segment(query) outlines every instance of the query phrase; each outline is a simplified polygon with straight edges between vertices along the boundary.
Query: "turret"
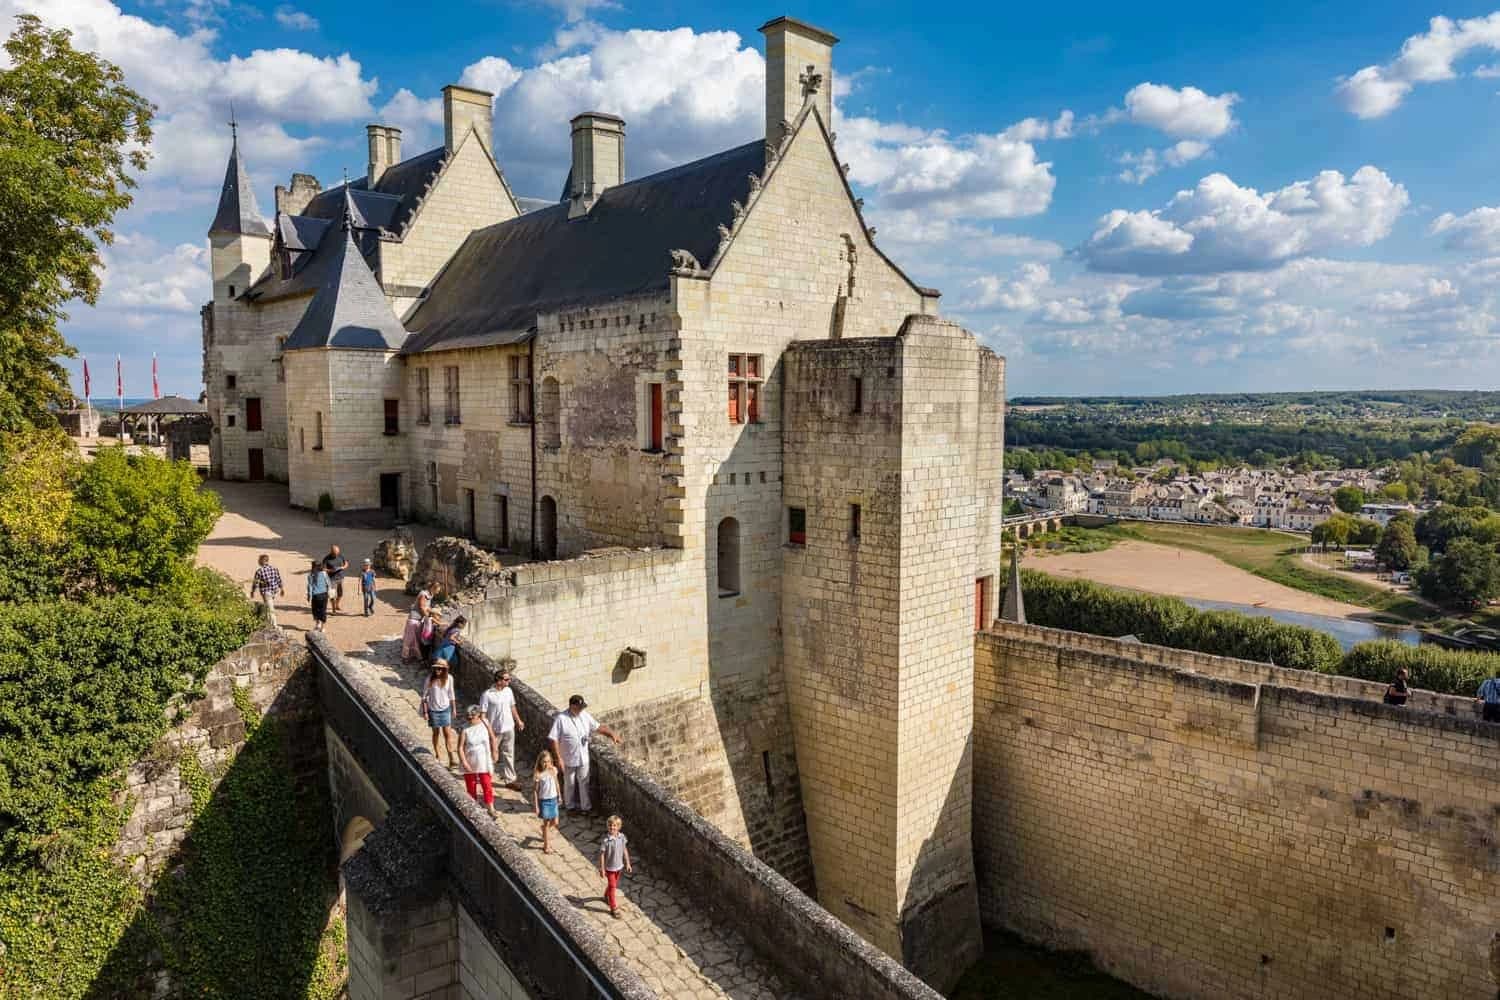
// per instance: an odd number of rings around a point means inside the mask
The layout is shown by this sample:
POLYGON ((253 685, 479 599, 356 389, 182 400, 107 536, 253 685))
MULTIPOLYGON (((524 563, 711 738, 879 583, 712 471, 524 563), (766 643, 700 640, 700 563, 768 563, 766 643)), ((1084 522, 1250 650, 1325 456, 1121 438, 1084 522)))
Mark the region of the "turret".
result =
POLYGON ((271 229, 261 215, 238 150, 236 122, 231 121, 232 144, 217 210, 208 232, 210 243, 214 301, 220 303, 229 301, 243 293, 268 265, 273 242, 271 229))

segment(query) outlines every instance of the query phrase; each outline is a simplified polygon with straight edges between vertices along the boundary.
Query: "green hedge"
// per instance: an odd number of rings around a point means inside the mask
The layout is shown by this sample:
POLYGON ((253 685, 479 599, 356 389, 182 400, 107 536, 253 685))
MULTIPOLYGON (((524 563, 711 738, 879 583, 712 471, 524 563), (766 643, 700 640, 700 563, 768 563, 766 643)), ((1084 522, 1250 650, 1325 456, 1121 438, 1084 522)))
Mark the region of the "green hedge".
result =
POLYGON ((1404 667, 1409 671, 1411 686, 1440 693, 1468 696, 1476 695, 1479 684, 1486 678, 1500 675, 1500 655, 1443 649, 1433 645, 1411 646, 1391 641, 1373 641, 1359 644, 1345 655, 1339 672, 1353 677, 1384 682, 1392 681, 1397 670, 1404 667))
POLYGON ((1500 655, 1447 650, 1432 646, 1412 646, 1390 641, 1361 642, 1345 654, 1333 636, 1311 628, 1279 623, 1267 618, 1226 611, 1200 611, 1177 599, 1122 590, 1080 580, 1063 580, 1038 571, 1022 570, 1027 620, 1034 624, 1105 636, 1133 635, 1148 643, 1388 683, 1403 666, 1409 671, 1411 686, 1439 693, 1472 696, 1483 678, 1500 675, 1500 655))
POLYGON ((1034 624, 1107 636, 1135 635, 1142 642, 1322 672, 1336 672, 1342 649, 1332 636, 1316 630, 1227 611, 1200 611, 1177 599, 1110 588, 1082 580, 1065 580, 1027 569, 1022 574, 1027 620, 1034 624))

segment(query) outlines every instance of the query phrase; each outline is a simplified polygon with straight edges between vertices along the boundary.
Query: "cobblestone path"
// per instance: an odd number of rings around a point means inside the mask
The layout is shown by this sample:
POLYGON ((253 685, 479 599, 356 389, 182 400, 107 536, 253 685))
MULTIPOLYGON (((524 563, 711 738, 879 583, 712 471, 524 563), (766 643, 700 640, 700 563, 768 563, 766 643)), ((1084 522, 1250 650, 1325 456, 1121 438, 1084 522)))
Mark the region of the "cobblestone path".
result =
MULTIPOLYGON (((630 847, 636 874, 625 876, 621 883, 623 919, 611 918, 603 898, 604 885, 597 871, 598 844, 603 833, 603 818, 562 817, 551 855, 542 854, 539 823, 530 806, 530 762, 516 761, 526 794, 496 787, 496 803, 501 828, 524 847, 534 850, 538 861, 563 888, 566 898, 588 916, 652 988, 665 998, 734 998, 738 1000, 773 1000, 795 997, 734 929, 707 919, 683 890, 660 874, 669 859, 653 854, 650 844, 632 840, 630 847)), ((431 736, 418 711, 422 675, 415 668, 399 665, 399 638, 392 636, 367 643, 363 648, 344 650, 351 659, 369 664, 370 676, 384 684, 397 717, 408 719, 412 734, 426 743, 431 736)), ((453 781, 462 787, 462 777, 455 771, 453 781)))

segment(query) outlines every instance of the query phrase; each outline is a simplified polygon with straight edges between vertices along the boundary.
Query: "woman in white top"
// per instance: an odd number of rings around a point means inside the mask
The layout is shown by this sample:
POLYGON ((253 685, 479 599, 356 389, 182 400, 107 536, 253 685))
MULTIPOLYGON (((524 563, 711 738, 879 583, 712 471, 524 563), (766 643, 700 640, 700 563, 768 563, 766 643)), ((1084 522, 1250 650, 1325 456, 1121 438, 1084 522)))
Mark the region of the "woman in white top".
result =
POLYGON ((483 801, 490 816, 495 817, 493 784, 491 772, 493 759, 492 747, 494 736, 479 705, 471 705, 465 713, 469 724, 463 729, 460 740, 460 750, 463 762, 465 783, 468 794, 477 801, 483 801))
POLYGON ((420 648, 419 641, 421 628, 431 606, 431 593, 424 588, 419 593, 409 612, 403 633, 402 654, 403 663, 420 660, 420 648))
POLYGON ((434 758, 439 756, 439 736, 442 735, 450 768, 457 766, 454 751, 455 736, 452 727, 455 694, 454 681, 450 675, 446 661, 439 659, 433 662, 428 678, 424 685, 420 711, 427 720, 432 733, 432 745, 434 758))

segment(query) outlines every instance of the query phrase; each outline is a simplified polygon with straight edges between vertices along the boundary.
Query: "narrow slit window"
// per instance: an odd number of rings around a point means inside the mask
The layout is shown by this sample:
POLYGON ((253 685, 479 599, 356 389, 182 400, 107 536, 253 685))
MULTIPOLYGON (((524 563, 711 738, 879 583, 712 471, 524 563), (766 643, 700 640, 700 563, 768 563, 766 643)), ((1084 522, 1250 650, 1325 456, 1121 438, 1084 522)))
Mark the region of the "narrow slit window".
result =
POLYGON ((851 503, 849 507, 849 536, 851 540, 859 540, 861 536, 861 528, 862 512, 861 505, 857 503, 851 503))
POLYGON ((398 435, 399 431, 399 399, 384 399, 384 434, 388 436, 398 435))
POLYGON ((851 379, 852 398, 851 413, 855 414, 859 414, 863 412, 863 381, 862 377, 856 376, 851 379))
POLYGON ((804 508, 790 507, 788 511, 788 540, 791 545, 806 545, 806 512, 804 508))

